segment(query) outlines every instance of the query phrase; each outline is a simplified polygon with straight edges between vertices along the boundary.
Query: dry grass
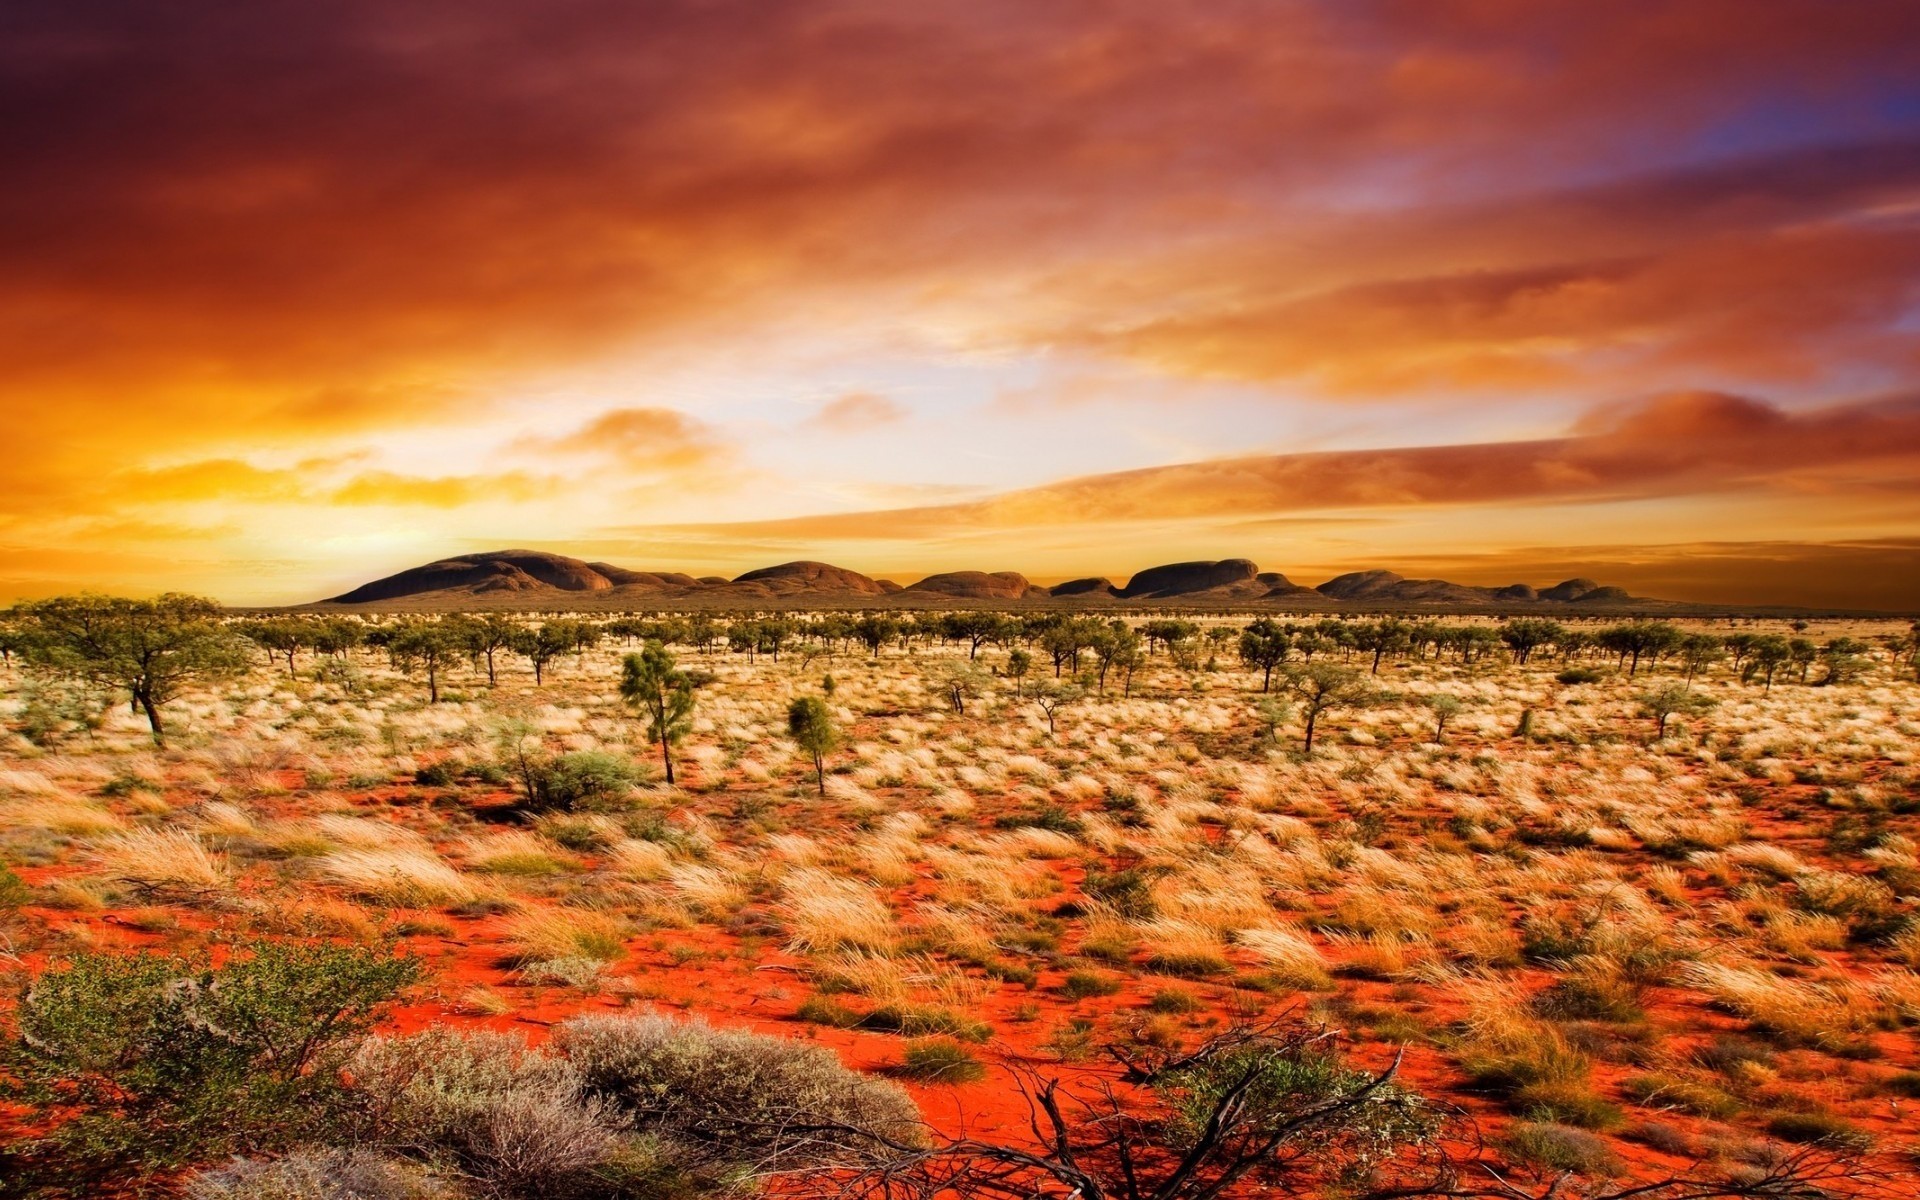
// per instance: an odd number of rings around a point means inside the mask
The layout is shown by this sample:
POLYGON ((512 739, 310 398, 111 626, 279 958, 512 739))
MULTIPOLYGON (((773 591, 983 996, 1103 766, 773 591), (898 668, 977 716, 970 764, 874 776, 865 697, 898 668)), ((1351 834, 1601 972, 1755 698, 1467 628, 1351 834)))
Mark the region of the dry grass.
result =
POLYGON ((318 864, 323 875, 363 898, 395 906, 426 907, 465 903, 476 899, 480 891, 455 868, 429 851, 414 849, 372 848, 342 850, 326 855, 318 864))

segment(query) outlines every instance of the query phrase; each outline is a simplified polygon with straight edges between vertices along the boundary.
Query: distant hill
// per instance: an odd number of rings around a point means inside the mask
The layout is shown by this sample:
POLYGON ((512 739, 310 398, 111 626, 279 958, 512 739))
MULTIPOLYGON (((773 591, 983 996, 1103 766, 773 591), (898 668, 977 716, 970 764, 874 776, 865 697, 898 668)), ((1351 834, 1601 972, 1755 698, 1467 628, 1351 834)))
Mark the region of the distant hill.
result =
POLYGON ((799 607, 949 607, 969 603, 1075 607, 1129 605, 1269 608, 1293 610, 1399 609, 1549 612, 1682 610, 1700 607, 1633 597, 1623 590, 1580 577, 1539 589, 1525 583, 1482 588, 1434 579, 1409 579, 1386 569, 1352 572, 1308 588, 1242 557, 1164 564, 1137 571, 1123 586, 1095 576, 1041 588, 1019 572, 953 571, 930 575, 906 587, 831 564, 801 560, 749 571, 732 579, 667 571, 636 570, 537 551, 509 549, 443 559, 368 582, 320 605, 401 609, 511 608, 520 610, 799 607))

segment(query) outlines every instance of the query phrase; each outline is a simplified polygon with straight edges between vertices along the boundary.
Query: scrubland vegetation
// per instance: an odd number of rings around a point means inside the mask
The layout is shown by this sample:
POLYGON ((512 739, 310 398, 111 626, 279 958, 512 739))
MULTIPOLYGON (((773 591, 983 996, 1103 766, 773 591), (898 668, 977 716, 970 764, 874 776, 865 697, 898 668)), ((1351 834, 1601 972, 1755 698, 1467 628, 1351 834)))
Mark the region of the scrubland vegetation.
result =
POLYGON ((1303 1195, 1718 1196, 1912 1195, 1920 1177, 1920 702, 1914 632, 1903 623, 1315 619, 966 613, 664 618, 228 618, 184 599, 148 607, 65 601, 22 607, 0 626, 0 947, 15 988, 0 1010, 0 1195, 255 1197, 688 1197, 713 1194, 1210 1198, 1279 1189, 1303 1195))

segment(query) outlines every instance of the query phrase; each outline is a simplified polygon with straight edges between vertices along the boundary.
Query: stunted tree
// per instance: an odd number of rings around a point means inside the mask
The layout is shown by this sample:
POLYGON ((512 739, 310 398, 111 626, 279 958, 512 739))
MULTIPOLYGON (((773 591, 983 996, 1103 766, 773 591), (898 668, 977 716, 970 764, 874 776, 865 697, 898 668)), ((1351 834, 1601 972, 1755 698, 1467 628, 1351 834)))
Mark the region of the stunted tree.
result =
POLYGON ((512 619, 499 614, 488 614, 482 616, 457 618, 453 625, 462 647, 477 663, 484 660, 489 686, 497 686, 496 657, 498 653, 512 649, 522 628, 512 619))
POLYGON ((814 767, 819 795, 824 798, 824 759, 838 744, 838 734, 830 707, 820 697, 802 696, 794 699, 789 707, 787 716, 788 732, 801 750, 810 756, 814 767))
POLYGON ((676 782, 671 748, 690 732, 695 705, 694 684, 691 676, 679 668, 670 652, 660 642, 649 642, 640 653, 628 654, 623 660, 620 694, 624 702, 648 718, 648 737, 660 746, 667 783, 676 782))
POLYGON ((289 678, 295 675, 297 652, 310 647, 317 640, 320 630, 315 627, 317 623, 293 618, 277 618, 261 621, 249 621, 238 626, 238 631, 266 652, 270 659, 284 657, 289 678))
POLYGON ((983 695, 987 689, 989 678, 983 671, 969 663, 965 664, 955 663, 943 670, 931 685, 933 690, 945 700, 949 709, 956 715, 965 716, 967 701, 983 695))
POLYGON ((130 704, 146 716, 156 745, 166 742, 161 708, 193 681, 244 671, 248 655, 243 639, 219 622, 221 607, 213 600, 181 594, 167 594, 148 600, 87 595, 52 598, 19 606, 22 658, 32 667, 128 694, 130 704))
POLYGON ((1435 693, 1426 697, 1425 704, 1435 719, 1434 742, 1439 743, 1444 741, 1446 727, 1449 721, 1464 710, 1465 702, 1458 696, 1448 693, 1435 693))
POLYGON ((1043 679, 1030 694, 1030 698, 1043 713, 1047 721, 1050 737, 1057 735, 1056 718, 1059 711, 1077 702, 1084 697, 1085 691, 1079 684, 1068 681, 1043 679))
POLYGON ((1703 714, 1716 706, 1717 700, 1692 691, 1684 685, 1670 684, 1654 691, 1644 693, 1637 697, 1642 715, 1656 720, 1656 742, 1664 739, 1669 720, 1675 716, 1689 716, 1703 714))
POLYGON ((1005 669, 1006 675, 1015 681, 1016 698, 1021 698, 1023 681, 1031 670, 1032 656, 1025 650, 1016 648, 1009 652, 1005 669))
POLYGON ((1516 664, 1524 665, 1535 650, 1543 646, 1559 644, 1566 634, 1564 626, 1551 619, 1524 617, 1507 620, 1501 625, 1498 632, 1501 641, 1508 647, 1516 664))
POLYGON ((852 635, 868 648, 872 657, 877 658, 881 649, 898 637, 900 633, 900 623, 892 617, 880 614, 868 614, 855 621, 851 628, 852 635))
POLYGON ((969 660, 976 658, 982 644, 1001 641, 1010 636, 1011 624, 1004 616, 988 612, 958 612, 946 615, 943 624, 943 632, 949 636, 966 641, 969 645, 969 660))
POLYGON ((1261 618, 1251 622, 1239 637, 1239 651, 1242 662, 1251 669, 1259 669, 1263 672, 1262 694, 1271 690, 1273 672, 1285 661, 1292 643, 1291 633, 1269 618, 1261 618))
POLYGON ((396 668, 405 671, 422 670, 428 683, 430 703, 439 703, 438 685, 440 673, 451 662, 456 661, 463 648, 458 631, 448 624, 438 621, 417 620, 407 622, 392 632, 387 641, 387 649, 396 668))
POLYGON ((537 627, 519 627, 511 634, 509 647, 513 652, 527 659, 535 673, 537 687, 544 683, 544 671, 548 663, 574 648, 576 640, 572 622, 552 621, 537 627))
POLYGON ((1289 666, 1283 673, 1283 686, 1295 699, 1304 718, 1303 754, 1311 756, 1318 718, 1326 712, 1357 703, 1370 693, 1358 671, 1333 663, 1323 662, 1289 666))
POLYGON ((1696 675, 1714 663, 1728 656, 1722 639, 1711 634, 1696 633, 1684 636, 1678 648, 1680 657, 1685 669, 1685 682, 1690 686, 1696 675))
POLYGON ((1116 620, 1093 635, 1090 647, 1095 657, 1099 691, 1103 696, 1109 671, 1120 669, 1126 681, 1126 692, 1129 696, 1132 674, 1144 660, 1141 638, 1125 622, 1116 620))

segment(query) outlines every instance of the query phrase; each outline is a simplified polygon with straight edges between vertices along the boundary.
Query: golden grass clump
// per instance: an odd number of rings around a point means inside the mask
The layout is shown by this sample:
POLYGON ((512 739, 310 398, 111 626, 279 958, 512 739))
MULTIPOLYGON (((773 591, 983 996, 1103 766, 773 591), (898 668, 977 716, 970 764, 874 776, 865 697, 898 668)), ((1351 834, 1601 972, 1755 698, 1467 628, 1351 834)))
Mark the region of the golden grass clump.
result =
POLYGON ((95 843, 95 854, 105 873, 143 887, 195 890, 223 890, 232 884, 230 872, 225 857, 211 853, 197 835, 186 831, 138 829, 101 839, 95 843))
POLYGON ((455 868, 428 850, 409 848, 368 848, 338 850, 318 860, 321 873, 363 898, 395 906, 426 907, 472 902, 480 891, 455 868))

